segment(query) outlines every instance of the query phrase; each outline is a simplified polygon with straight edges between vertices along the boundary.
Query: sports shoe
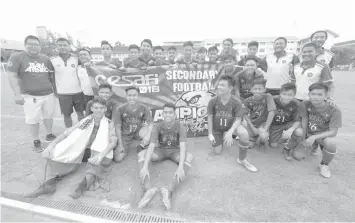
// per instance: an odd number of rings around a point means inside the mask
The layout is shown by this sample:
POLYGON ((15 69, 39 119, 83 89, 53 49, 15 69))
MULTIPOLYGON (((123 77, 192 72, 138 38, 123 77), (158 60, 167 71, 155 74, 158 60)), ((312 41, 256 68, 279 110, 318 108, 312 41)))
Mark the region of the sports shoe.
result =
POLYGON ((56 136, 55 135, 51 133, 52 134, 48 134, 46 137, 45 142, 51 142, 55 140, 56 138, 56 136))
POLYGON ((166 188, 162 187, 164 188, 161 188, 162 200, 167 210, 170 210, 171 208, 171 199, 172 195, 171 191, 170 191, 166 188))
POLYGON ((237 162, 242 165, 248 170, 252 172, 256 172, 257 170, 257 168, 246 160, 247 159, 242 160, 241 161, 238 157, 237 162))
POLYGON ((150 188, 152 189, 147 190, 144 194, 142 199, 140 200, 138 204, 138 208, 144 208, 150 201, 153 197, 157 191, 159 189, 155 188, 150 188))
POLYGON ((40 140, 35 140, 33 141, 34 145, 33 150, 38 153, 41 153, 44 149, 42 146, 42 145, 40 140))
POLYGON ((289 161, 293 160, 292 159, 292 150, 285 147, 284 146, 282 153, 283 151, 284 158, 289 161))
POLYGON ((331 173, 328 165, 324 165, 320 164, 319 166, 320 170, 320 174, 324 177, 326 178, 330 178, 331 177, 331 173))

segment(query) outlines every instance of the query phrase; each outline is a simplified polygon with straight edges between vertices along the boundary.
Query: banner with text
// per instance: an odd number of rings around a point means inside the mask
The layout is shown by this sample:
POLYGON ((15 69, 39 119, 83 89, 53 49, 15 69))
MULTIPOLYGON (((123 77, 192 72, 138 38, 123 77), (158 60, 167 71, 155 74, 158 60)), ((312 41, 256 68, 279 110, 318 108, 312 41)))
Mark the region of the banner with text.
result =
MULTIPOLYGON (((95 66, 88 68, 88 72, 91 78, 92 86, 97 89, 99 84, 106 82, 112 85, 115 100, 122 104, 126 102, 125 93, 126 88, 134 85, 140 89, 140 102, 150 108, 153 116, 154 122, 158 121, 162 119, 162 106, 166 103, 173 103, 176 107, 176 118, 180 120, 185 126, 189 137, 207 135, 208 128, 207 123, 207 106, 210 99, 216 95, 215 90, 215 85, 219 78, 221 66, 215 65, 180 65, 178 69, 172 69, 168 66, 156 67, 149 67, 145 70, 140 70, 132 68, 128 68, 123 72, 104 66, 95 66)), ((235 69, 243 69, 239 67, 235 69)))

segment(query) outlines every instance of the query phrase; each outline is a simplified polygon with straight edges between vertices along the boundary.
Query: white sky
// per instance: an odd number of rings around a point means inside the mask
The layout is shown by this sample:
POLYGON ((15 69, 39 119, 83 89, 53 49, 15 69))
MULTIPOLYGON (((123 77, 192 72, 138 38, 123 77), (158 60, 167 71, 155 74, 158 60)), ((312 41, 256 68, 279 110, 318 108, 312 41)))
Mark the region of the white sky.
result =
POLYGON ((124 0, 100 0, 96 1, 68 0, 51 1, 47 0, 1 0, 1 13, 2 23, 0 27, 0 37, 13 40, 23 40, 26 35, 35 34, 35 27, 39 25, 45 26, 53 31, 61 33, 69 32, 74 38, 78 38, 90 46, 94 45, 98 46, 101 40, 105 39, 111 41, 119 40, 127 45, 132 43, 139 44, 142 39, 150 38, 156 46, 164 41, 183 40, 201 40, 211 38, 274 36, 293 36, 304 37, 316 30, 326 28, 334 31, 340 35, 342 39, 355 39, 355 0, 335 0, 331 1, 323 0, 233 0, 200 1, 194 0, 124 0))

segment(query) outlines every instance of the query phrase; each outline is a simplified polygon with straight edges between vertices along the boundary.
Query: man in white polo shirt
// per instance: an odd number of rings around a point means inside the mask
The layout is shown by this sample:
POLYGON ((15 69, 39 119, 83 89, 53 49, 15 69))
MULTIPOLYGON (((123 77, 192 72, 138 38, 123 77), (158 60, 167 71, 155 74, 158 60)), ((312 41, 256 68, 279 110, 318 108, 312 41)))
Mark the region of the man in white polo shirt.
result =
POLYGON ((52 134, 52 129, 55 104, 55 98, 53 92, 53 87, 50 80, 53 75, 53 67, 48 57, 44 55, 40 54, 41 48, 39 38, 31 35, 26 37, 24 42, 26 51, 13 54, 9 59, 7 68, 7 72, 10 83, 15 96, 15 100, 16 104, 23 105, 26 121, 29 127, 34 145, 34 151, 38 152, 42 152, 43 148, 39 136, 39 122, 42 114, 44 127, 47 133, 45 141, 52 141, 57 137, 52 134))
POLYGON ((295 54, 286 52, 285 49, 287 45, 287 39, 283 37, 278 37, 274 42, 274 53, 266 56, 265 61, 267 67, 267 71, 265 77, 267 80, 266 86, 267 92, 273 95, 280 95, 280 89, 283 84, 291 82, 290 75, 290 70, 292 73, 292 67, 299 62, 299 58, 295 54))
POLYGON ((295 98, 301 101, 309 99, 308 95, 309 91, 309 86, 317 82, 322 82, 327 84, 329 89, 327 101, 330 103, 334 103, 332 96, 333 96, 334 89, 333 78, 330 69, 328 65, 323 63, 316 60, 316 56, 317 46, 313 43, 306 43, 302 48, 301 54, 302 58, 302 62, 294 66, 291 78, 296 83, 297 89, 295 98))
POLYGON ((313 33, 310 38, 312 42, 316 44, 317 48, 316 56, 316 60, 325 64, 326 64, 332 69, 334 68, 334 64, 333 59, 335 54, 329 50, 324 48, 323 46, 325 43, 328 37, 328 35, 326 31, 321 30, 313 33))
POLYGON ((67 128, 72 127, 72 120, 71 115, 73 112, 73 107, 74 107, 78 117, 78 122, 85 117, 83 113, 85 109, 84 104, 84 95, 81 88, 79 79, 77 74, 78 60, 76 56, 70 54, 70 43, 67 39, 63 38, 59 38, 56 42, 59 53, 59 56, 52 57, 51 61, 54 67, 55 73, 55 81, 56 89, 60 105, 61 110, 64 116, 64 121, 67 128))

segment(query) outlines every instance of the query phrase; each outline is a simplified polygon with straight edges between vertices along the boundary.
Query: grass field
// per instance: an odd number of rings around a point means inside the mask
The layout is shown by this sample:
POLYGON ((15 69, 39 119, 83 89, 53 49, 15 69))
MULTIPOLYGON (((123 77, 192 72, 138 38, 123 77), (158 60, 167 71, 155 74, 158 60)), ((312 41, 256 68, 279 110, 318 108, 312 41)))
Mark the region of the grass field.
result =
MULTIPOLYGON (((163 215, 202 221, 355 221, 355 152, 353 146, 355 142, 355 91, 354 87, 355 79, 355 72, 335 72, 334 76, 336 80, 336 101, 343 113, 343 127, 338 134, 339 151, 331 166, 332 178, 326 180, 320 176, 317 167, 321 157, 310 157, 306 160, 301 162, 288 162, 283 159, 279 150, 260 151, 256 150, 249 150, 248 159, 260 170, 256 173, 250 173, 236 163, 238 151, 236 148, 227 148, 221 156, 212 159, 208 157, 210 147, 206 138, 189 138, 188 143, 188 148, 195 158, 193 165, 184 184, 179 188, 173 203, 173 210, 169 213, 165 212, 158 194, 143 212, 151 212, 163 215)), ((24 121, 22 108, 14 103, 12 94, 4 73, 1 78, 1 177, 1 185, 3 191, 18 193, 25 193, 34 190, 43 178, 44 163, 39 154, 32 152, 32 144, 24 121)), ((109 177, 111 184, 111 190, 106 193, 102 192, 96 193, 89 191, 81 198, 75 202, 97 204, 104 198, 110 201, 118 201, 122 204, 131 204, 131 209, 136 210, 138 199, 138 173, 136 156, 132 152, 124 162, 112 166, 112 171, 109 177)), ((83 168, 77 173, 69 176, 60 182, 54 195, 47 196, 51 199, 66 200, 72 200, 67 196, 82 177, 83 168)), ((158 164, 151 165, 151 178, 163 185, 173 176, 176 166, 169 161, 158 164)), ((55 120, 54 132, 58 134, 64 130, 63 120, 55 120)))

